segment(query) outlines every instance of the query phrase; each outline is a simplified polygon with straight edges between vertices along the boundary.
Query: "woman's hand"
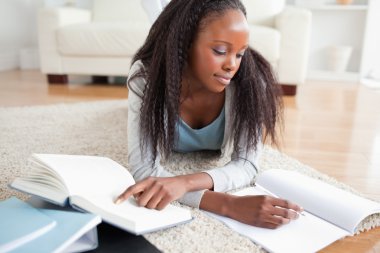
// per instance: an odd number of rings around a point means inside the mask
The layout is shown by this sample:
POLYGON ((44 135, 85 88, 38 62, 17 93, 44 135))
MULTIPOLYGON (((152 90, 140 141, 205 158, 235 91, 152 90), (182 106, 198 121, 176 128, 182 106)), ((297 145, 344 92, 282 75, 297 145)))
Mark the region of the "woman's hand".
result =
POLYGON ((264 195, 258 196, 232 196, 231 205, 227 208, 228 216, 243 223, 259 227, 269 228, 273 229, 288 223, 292 220, 297 219, 299 215, 298 212, 302 212, 302 208, 297 205, 286 200, 264 195))
POLYGON ((178 199, 184 195, 188 191, 186 185, 186 181, 184 176, 177 176, 175 177, 149 177, 129 187, 116 199, 115 203, 118 204, 127 199, 133 195, 135 198, 138 205, 152 209, 156 209, 160 210, 167 206, 170 202, 178 199))
POLYGON ((298 218, 298 213, 304 210, 297 205, 286 200, 264 195, 237 196, 224 193, 210 191, 206 191, 203 196, 200 205, 201 209, 221 215, 226 216, 246 224, 260 227, 273 229, 288 223, 292 220, 298 218))

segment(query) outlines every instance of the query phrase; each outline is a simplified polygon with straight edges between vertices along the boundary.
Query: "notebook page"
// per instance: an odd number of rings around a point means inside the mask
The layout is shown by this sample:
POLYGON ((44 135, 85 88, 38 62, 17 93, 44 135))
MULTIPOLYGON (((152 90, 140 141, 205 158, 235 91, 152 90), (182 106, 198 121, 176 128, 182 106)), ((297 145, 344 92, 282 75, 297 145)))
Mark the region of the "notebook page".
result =
MULTIPOLYGON (((260 245, 270 252, 289 252, 294 253, 315 252, 325 247, 335 241, 349 234, 348 232, 313 215, 307 212, 303 212, 305 216, 300 215, 298 219, 276 229, 268 229, 256 227, 244 224, 232 219, 207 212, 209 215, 223 222, 229 227, 260 245)), ((267 193, 255 188, 251 187, 235 193, 234 195, 262 195, 267 193)))
POLYGON ((360 221, 369 215, 380 211, 380 204, 358 196, 330 185, 319 180, 308 177, 296 172, 276 169, 263 172, 258 178, 257 183, 280 197, 291 201, 302 206, 306 210, 328 221, 337 225, 353 234, 360 221))

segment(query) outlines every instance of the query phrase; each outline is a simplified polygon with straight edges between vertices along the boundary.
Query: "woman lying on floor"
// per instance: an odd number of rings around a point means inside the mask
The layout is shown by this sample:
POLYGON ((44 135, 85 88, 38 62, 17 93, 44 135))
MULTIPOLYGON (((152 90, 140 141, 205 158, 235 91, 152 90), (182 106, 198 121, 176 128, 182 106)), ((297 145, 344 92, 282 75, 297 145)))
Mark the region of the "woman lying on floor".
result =
POLYGON ((128 80, 129 94, 128 131, 129 166, 137 182, 120 195, 116 202, 119 203, 133 195, 140 206, 157 209, 162 209, 172 201, 176 200, 185 204, 232 218, 244 223, 260 227, 275 228, 297 218, 300 207, 286 200, 267 196, 233 196, 223 192, 251 184, 257 175, 258 159, 263 141, 270 140, 276 142, 276 124, 281 118, 281 97, 269 64, 262 56, 248 47, 249 33, 245 9, 240 0, 172 0, 165 8, 153 25, 145 43, 135 55, 128 80), (169 157, 172 152, 186 153, 203 150, 220 150, 222 156, 229 156, 232 160, 224 166, 192 174, 176 176, 168 172, 160 163, 160 157, 169 157))

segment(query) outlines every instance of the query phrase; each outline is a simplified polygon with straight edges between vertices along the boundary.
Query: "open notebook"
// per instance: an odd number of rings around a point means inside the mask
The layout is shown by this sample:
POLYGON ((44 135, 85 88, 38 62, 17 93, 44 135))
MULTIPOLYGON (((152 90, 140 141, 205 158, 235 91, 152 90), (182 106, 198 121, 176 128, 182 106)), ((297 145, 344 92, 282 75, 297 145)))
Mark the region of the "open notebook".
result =
POLYGON ((353 235, 356 231, 358 225, 368 216, 376 213, 380 213, 380 204, 335 187, 321 181, 300 174, 296 172, 284 170, 275 169, 273 170, 268 170, 259 175, 256 183, 256 187, 250 187, 235 193, 235 195, 268 195, 277 196, 291 201, 303 207, 305 210, 301 216, 296 220, 292 221, 288 224, 274 230, 250 226, 229 218, 209 213, 208 214, 220 220, 233 229, 249 238, 271 252, 315 252, 343 237, 349 235, 353 235))

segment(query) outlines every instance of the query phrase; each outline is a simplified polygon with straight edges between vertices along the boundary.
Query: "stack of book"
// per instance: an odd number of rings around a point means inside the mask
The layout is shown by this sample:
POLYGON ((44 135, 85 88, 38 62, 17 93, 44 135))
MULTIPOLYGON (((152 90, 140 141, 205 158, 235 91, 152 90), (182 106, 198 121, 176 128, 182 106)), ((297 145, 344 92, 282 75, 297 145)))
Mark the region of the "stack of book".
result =
POLYGON ((186 209, 169 204, 163 211, 153 210, 138 206, 132 197, 120 204, 114 204, 114 200, 129 186, 136 184, 133 178, 126 168, 107 157, 70 155, 42 154, 33 154, 30 158, 30 173, 23 177, 16 178, 9 186, 15 189, 33 195, 32 199, 38 199, 43 201, 30 201, 26 203, 13 197, 4 201, 0 202, 0 252, 78 252, 90 250, 96 248, 98 243, 96 227, 102 220, 111 225, 134 235, 139 235, 185 223, 192 220, 191 212, 186 209), (48 208, 44 205, 48 202, 53 204, 48 208), (83 236, 85 240, 78 240, 83 236))
POLYGON ((0 252, 80 252, 90 250, 96 248, 98 244, 96 227, 101 221, 100 216, 88 213, 82 213, 74 211, 60 210, 45 208, 34 207, 31 203, 27 203, 14 197, 8 199, 0 202, 0 252))

